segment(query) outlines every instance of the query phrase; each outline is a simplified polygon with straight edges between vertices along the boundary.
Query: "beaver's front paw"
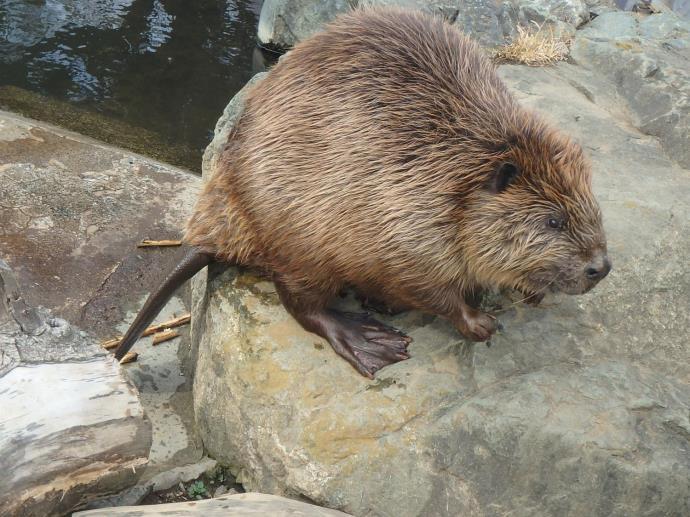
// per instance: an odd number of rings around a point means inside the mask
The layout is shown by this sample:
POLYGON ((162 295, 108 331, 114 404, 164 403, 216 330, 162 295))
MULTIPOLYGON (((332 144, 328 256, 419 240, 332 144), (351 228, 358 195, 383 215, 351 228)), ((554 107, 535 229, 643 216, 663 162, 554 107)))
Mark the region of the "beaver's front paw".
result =
POLYGON ((468 308, 462 315, 461 319, 456 324, 458 330, 466 337, 474 341, 485 341, 489 340, 492 334, 498 329, 499 325, 498 321, 495 317, 471 308, 468 308))

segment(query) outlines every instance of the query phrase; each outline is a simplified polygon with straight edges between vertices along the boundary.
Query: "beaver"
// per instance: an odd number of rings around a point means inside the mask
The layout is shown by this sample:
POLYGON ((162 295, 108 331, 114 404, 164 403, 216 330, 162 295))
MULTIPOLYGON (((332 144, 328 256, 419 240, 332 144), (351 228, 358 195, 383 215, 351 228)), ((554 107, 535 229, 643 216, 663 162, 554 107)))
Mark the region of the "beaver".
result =
POLYGON ((115 356, 120 359, 179 285, 212 261, 258 268, 270 274, 284 307, 306 329, 328 340, 335 352, 370 379, 383 366, 408 358, 409 337, 365 314, 341 313, 328 304, 346 286, 366 297, 446 317, 464 336, 475 341, 487 341, 497 327, 497 319, 470 306, 465 297, 484 288, 513 288, 538 301, 546 290, 580 295, 595 285, 611 271, 600 209, 591 190, 591 168, 580 146, 530 110, 521 107, 498 76, 494 65, 470 39, 441 19, 418 12, 387 8, 368 8, 344 14, 314 36, 297 45, 274 66, 265 79, 249 89, 244 110, 198 200, 183 237, 191 251, 146 304, 119 346, 115 356))

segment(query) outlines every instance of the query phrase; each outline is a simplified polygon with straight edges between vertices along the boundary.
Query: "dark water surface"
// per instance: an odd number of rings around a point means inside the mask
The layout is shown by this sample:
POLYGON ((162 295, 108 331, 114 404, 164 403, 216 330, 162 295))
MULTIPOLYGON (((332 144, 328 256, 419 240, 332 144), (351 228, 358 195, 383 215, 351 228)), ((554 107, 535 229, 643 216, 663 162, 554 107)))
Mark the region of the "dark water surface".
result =
POLYGON ((212 136, 213 126, 228 101, 261 66, 261 54, 255 47, 258 16, 262 0, 0 0, 0 107, 54 123, 93 137, 194 170, 199 170, 201 153, 212 136))

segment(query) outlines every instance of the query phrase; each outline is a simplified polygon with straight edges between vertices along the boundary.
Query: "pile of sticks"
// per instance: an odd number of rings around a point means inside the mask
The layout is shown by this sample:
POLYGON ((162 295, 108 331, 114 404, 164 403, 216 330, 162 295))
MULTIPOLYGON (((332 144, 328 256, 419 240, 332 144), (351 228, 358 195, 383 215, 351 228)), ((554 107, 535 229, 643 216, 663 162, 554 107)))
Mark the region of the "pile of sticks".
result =
MULTIPOLYGON (((152 341, 152 345, 156 345, 175 338, 181 334, 175 328, 189 323, 192 316, 188 313, 183 315, 161 323, 150 326, 143 331, 142 337, 153 335, 152 341)), ((110 350, 118 347, 123 337, 121 336, 116 338, 110 339, 101 343, 101 346, 107 350, 110 350)), ((137 352, 130 351, 120 360, 120 364, 124 364, 135 361, 138 356, 137 352)))

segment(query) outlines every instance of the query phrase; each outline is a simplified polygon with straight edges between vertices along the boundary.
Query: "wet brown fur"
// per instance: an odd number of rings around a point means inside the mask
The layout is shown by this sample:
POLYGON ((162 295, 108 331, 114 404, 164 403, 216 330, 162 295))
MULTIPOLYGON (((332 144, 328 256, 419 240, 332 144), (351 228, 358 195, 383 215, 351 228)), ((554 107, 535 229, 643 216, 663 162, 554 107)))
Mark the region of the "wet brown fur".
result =
POLYGON ((203 192, 186 230, 186 241, 221 260, 265 268, 306 311, 322 309, 344 285, 392 303, 447 316, 457 323, 466 293, 485 287, 512 287, 529 294, 551 289, 580 294, 593 285, 582 278, 582 270, 595 254, 606 250, 599 209, 591 190, 590 167, 579 146, 515 101, 479 47, 441 19, 395 9, 368 9, 341 16, 324 31, 298 45, 249 91, 244 112, 203 192), (520 174, 500 193, 491 187, 504 163, 515 164, 520 174), (548 228, 547 220, 555 215, 566 222, 562 231, 548 228))

